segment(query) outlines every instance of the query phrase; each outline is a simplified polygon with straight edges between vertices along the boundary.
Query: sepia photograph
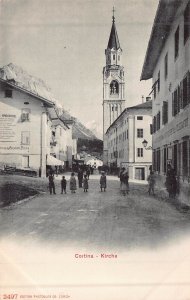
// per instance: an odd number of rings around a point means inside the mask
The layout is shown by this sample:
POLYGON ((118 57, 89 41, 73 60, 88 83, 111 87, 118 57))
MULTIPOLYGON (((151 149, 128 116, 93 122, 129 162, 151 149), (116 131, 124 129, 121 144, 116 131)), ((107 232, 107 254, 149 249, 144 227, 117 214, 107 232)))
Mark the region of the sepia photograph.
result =
POLYGON ((190 7, 190 0, 10 0, 0 0, 0 300, 186 300, 190 300, 190 7))

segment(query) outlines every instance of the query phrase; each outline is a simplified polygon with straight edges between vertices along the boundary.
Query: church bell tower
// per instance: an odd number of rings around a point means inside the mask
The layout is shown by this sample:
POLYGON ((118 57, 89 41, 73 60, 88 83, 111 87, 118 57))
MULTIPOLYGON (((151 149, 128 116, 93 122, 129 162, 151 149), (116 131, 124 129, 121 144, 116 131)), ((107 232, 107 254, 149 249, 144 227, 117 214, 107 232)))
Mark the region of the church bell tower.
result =
POLYGON ((125 107, 125 93, 124 68, 122 65, 122 51, 119 40, 116 28, 115 22, 114 11, 113 7, 112 26, 108 43, 107 48, 105 51, 106 61, 106 65, 103 69, 103 135, 104 151, 103 156, 104 164, 107 164, 107 143, 105 134, 110 125, 114 122, 124 109, 125 107))

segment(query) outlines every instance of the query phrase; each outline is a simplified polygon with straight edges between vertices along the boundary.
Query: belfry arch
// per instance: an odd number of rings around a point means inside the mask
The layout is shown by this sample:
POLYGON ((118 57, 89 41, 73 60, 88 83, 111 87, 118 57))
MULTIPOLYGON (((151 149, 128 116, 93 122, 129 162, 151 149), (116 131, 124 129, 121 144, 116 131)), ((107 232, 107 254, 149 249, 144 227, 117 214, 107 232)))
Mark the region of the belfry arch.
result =
POLYGON ((119 84, 116 80, 112 80, 110 84, 110 95, 118 95, 119 93, 119 84))

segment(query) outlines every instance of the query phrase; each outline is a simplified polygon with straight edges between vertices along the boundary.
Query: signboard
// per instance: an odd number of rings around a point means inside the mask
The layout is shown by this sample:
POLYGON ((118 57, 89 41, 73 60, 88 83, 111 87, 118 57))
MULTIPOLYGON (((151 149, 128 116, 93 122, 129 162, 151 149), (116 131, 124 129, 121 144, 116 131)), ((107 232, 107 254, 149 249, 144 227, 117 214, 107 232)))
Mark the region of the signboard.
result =
POLYGON ((16 114, 12 114, 2 113, 0 115, 0 142, 16 142, 16 126, 17 118, 16 114))

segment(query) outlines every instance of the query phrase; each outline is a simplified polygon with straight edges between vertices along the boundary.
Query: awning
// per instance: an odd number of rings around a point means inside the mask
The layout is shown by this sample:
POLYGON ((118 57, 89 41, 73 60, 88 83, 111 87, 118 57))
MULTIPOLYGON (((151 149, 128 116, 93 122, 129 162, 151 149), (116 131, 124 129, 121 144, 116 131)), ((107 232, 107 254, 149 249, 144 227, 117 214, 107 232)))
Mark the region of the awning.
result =
POLYGON ((54 166, 63 166, 64 165, 64 161, 59 160, 56 158, 50 155, 48 155, 47 158, 47 165, 54 166))

